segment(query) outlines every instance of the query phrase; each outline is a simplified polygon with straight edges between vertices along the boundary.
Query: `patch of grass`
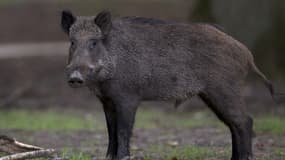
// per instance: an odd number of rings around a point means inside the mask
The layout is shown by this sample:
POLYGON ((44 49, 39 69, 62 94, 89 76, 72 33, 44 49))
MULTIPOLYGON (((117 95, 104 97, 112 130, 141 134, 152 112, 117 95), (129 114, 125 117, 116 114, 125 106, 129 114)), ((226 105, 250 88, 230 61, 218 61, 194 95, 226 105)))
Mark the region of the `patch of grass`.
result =
POLYGON ((146 109, 146 110, 139 109, 137 113, 136 118, 135 128, 155 128, 161 125, 162 118, 166 117, 165 116, 165 113, 163 112, 158 113, 158 112, 151 110, 146 109))
MULTIPOLYGON (((137 117, 136 124, 135 123, 136 128, 156 128, 160 127, 171 128, 194 128, 206 126, 219 128, 224 129, 228 128, 222 123, 218 120, 214 114, 208 111, 203 111, 191 113, 185 113, 177 112, 173 111, 172 113, 165 113, 167 112, 145 109, 143 109, 138 111, 137 117)), ((285 135, 285 118, 279 116, 269 115, 263 115, 254 118, 254 129, 257 133, 261 133, 281 135, 285 135)))
POLYGON ((146 160, 154 159, 156 158, 158 154, 160 159, 169 160, 200 160, 209 159, 213 158, 222 160, 225 159, 229 159, 230 155, 230 149, 226 148, 219 149, 215 148, 194 146, 188 147, 177 147, 177 148, 161 146, 154 146, 150 147, 150 154, 148 154, 143 158, 146 160))
MULTIPOLYGON (((206 159, 213 160, 226 160, 230 159, 231 155, 231 151, 230 147, 202 147, 198 146, 184 147, 174 147, 166 146, 152 145, 154 146, 150 146, 148 150, 144 151, 144 153, 143 160, 152 160, 156 159, 163 160, 202 160, 206 159)), ((66 158, 70 160, 91 160, 92 158, 91 154, 90 153, 80 152, 75 152, 70 149, 64 149, 59 153, 59 157, 64 158, 66 158)), ((255 157, 256 160, 265 160, 278 159, 283 160, 285 157, 285 152, 280 149, 276 149, 272 154, 264 155, 260 155, 255 157)), ((35 160, 46 160, 42 158, 38 159, 35 160)), ((104 160, 104 157, 96 157, 99 158, 103 158, 104 160)), ((131 155, 135 155, 134 153, 131 155)))
POLYGON ((77 153, 72 151, 68 149, 63 149, 61 152, 60 157, 66 158, 70 160, 91 160, 91 158, 90 154, 85 153, 81 152, 77 153))
POLYGON ((142 109, 144 110, 139 110, 136 117, 136 125, 135 123, 136 128, 155 128, 159 127, 180 128, 194 128, 204 126, 209 126, 220 127, 224 125, 214 116, 214 115, 209 112, 202 112, 188 113, 184 113, 178 112, 168 113, 161 111, 142 109))
POLYGON ((263 116, 265 117, 261 117, 255 118, 254 123, 254 130, 258 132, 259 133, 267 133, 280 135, 285 134, 285 118, 281 117, 273 116, 263 116))
POLYGON ((285 153, 284 149, 283 151, 280 149, 275 149, 274 154, 276 155, 274 156, 280 157, 285 159, 285 153))
POLYGON ((209 112, 196 112, 191 114, 187 113, 186 114, 184 113, 180 115, 173 117, 172 122, 173 122, 172 125, 174 126, 178 126, 182 128, 194 128, 204 126, 221 127, 222 127, 222 123, 212 114, 209 112))
MULTIPOLYGON (((212 160, 226 160, 230 159, 231 155, 231 151, 230 147, 202 147, 198 146, 184 147, 178 147, 162 146, 154 145, 149 147, 149 149, 144 152, 143 160, 156 160, 154 159, 163 160, 205 160, 203 159, 212 160)), ((59 157, 64 158, 66 158, 70 160, 91 160, 93 156, 89 153, 81 152, 75 152, 70 149, 62 149, 59 154, 59 157)), ((255 157, 256 160, 265 160, 278 159, 283 160, 285 157, 285 152, 280 149, 276 149, 272 154, 264 155, 260 155, 255 157)), ((40 159, 35 159, 38 160, 46 160, 43 158, 38 158, 40 159)), ((96 157, 99 159, 104 159, 104 157, 96 157)))
MULTIPOLYGON (((83 152, 74 152, 70 149, 62 149, 59 154, 58 157, 61 158, 71 160, 90 160, 92 159, 91 155, 83 152)), ((46 160, 46 158, 36 158, 38 159, 34 159, 37 160, 46 160)))
MULTIPOLYGON (((104 117, 104 114, 101 112, 95 112, 89 116, 70 114, 72 113, 60 113, 56 111, 41 111, 19 110, 13 110, 9 111, 0 111, 0 129, 13 129, 36 130, 48 130, 52 131, 61 130, 105 130, 106 128, 104 117)), ((188 113, 176 111, 169 113, 159 110, 142 108, 138 112, 136 117, 136 121, 135 128, 143 128, 147 129, 154 128, 194 128, 206 126, 219 128, 224 129, 227 127, 219 121, 213 113, 204 111, 191 113, 188 113)), ((285 134, 285 118, 276 116, 260 116, 255 118, 254 119, 254 130, 258 133, 275 134, 280 135, 285 134)))
POLYGON ((91 159, 90 155, 84 154, 85 153, 80 153, 78 154, 72 154, 69 158, 69 160, 91 160, 91 159))
POLYGON ((89 130, 102 129, 106 127, 101 123, 97 121, 93 118, 88 117, 88 118, 76 115, 64 114, 58 113, 54 111, 42 112, 44 111, 31 111, 17 110, 14 110, 10 111, 1 111, 0 114, 0 128, 3 129, 13 129, 36 130, 83 130, 89 130))

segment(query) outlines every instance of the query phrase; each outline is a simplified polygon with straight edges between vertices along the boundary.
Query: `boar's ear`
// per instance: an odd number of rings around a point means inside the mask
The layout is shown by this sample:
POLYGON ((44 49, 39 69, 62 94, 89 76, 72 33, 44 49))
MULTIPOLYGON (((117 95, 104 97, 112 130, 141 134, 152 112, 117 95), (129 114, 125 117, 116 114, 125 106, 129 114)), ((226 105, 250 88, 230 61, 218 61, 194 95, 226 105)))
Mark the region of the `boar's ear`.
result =
POLYGON ((63 12, 62 10, 61 25, 61 26, 64 32, 67 32, 65 33, 69 34, 70 28, 75 21, 76 19, 70 11, 64 10, 63 12))
POLYGON ((99 27, 100 27, 101 30, 104 36, 108 35, 109 31, 110 31, 112 26, 111 17, 111 13, 108 11, 103 11, 99 13, 94 20, 95 24, 99 27))

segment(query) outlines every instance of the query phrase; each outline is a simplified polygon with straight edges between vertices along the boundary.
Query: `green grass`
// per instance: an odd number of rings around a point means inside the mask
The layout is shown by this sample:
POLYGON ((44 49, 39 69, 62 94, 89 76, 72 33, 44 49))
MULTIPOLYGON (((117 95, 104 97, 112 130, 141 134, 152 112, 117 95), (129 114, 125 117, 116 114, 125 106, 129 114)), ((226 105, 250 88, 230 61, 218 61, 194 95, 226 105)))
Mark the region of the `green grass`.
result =
MULTIPOLYGON (((154 145, 150 147, 149 148, 149 149, 145 151, 144 152, 143 160, 152 160, 156 159, 165 160, 202 160, 206 159, 213 160, 226 160, 230 159, 231 155, 231 151, 230 147, 214 147, 216 148, 206 147, 195 146, 185 147, 176 147, 164 146, 154 145)), ((91 160, 92 158, 91 154, 90 153, 80 152, 75 152, 69 149, 64 149, 59 153, 59 157, 64 158, 66 158, 70 160, 91 160)), ((280 149, 276 149, 273 153, 265 156, 260 156, 256 157, 255 156, 256 160, 265 160, 278 159, 283 160, 285 157, 285 152, 280 149)), ((38 159, 35 160, 46 160, 42 158, 38 159)))
POLYGON ((146 109, 142 109, 138 111, 136 118, 136 122, 135 127, 138 128, 155 128, 159 127, 176 128, 195 128, 204 126, 208 126, 221 127, 222 125, 219 121, 212 113, 206 112, 184 113, 174 111, 170 113, 167 113, 162 111, 150 110, 146 109))
POLYGON ((282 151, 281 149, 275 149, 274 153, 275 155, 275 156, 279 157, 283 157, 285 160, 285 150, 282 151))
MULTIPOLYGON (((201 160, 214 158, 215 159, 224 160, 229 159, 230 155, 230 149, 228 148, 219 148, 201 147, 197 146, 185 147, 175 147, 175 148, 167 146, 160 146, 156 145, 158 146, 152 146, 144 153, 143 160, 163 159, 164 160, 201 160)), ((88 153, 80 152, 73 152, 72 150, 68 149, 64 149, 60 152, 59 157, 66 158, 70 160, 91 160, 92 156, 88 153)), ((45 160, 43 159, 36 159, 39 160, 45 160)))
MULTIPOLYGON (((152 145, 154 146, 150 146, 148 150, 144 151, 144 153, 143 160, 152 160, 157 159, 162 160, 206 160, 204 159, 213 160, 226 160, 230 159, 231 155, 231 151, 230 147, 214 147, 216 148, 208 147, 195 146, 185 147, 175 147, 156 145, 152 145)), ((66 158, 70 160, 91 160, 92 158, 91 154, 90 153, 80 152, 75 152, 70 149, 64 149, 59 152, 59 157, 64 158, 66 158)), ((274 149, 276 150, 272 153, 265 156, 259 155, 261 156, 256 157, 255 156, 256 160, 265 160, 278 159, 283 160, 285 157, 285 152, 280 149, 274 149)), ((38 159, 35 160, 46 160, 42 158, 38 159)))
POLYGON ((78 116, 68 114, 64 114, 58 113, 54 111, 43 112, 37 111, 11 110, 13 111, 4 111, 0 112, 0 129, 12 129, 35 130, 47 130, 51 131, 58 130, 88 130, 103 129, 104 127, 103 123, 100 123, 93 118, 80 117, 78 116))
MULTIPOLYGON (((173 111, 172 113, 168 113, 161 111, 143 109, 138 111, 137 117, 136 124, 135 123, 136 128, 156 128, 160 127, 173 128, 189 128, 206 127, 206 126, 219 128, 222 129, 226 129, 225 125, 217 119, 213 113, 205 111, 190 113, 185 113, 177 112, 173 111)), ((285 117, 276 116, 272 115, 263 115, 261 116, 254 117, 254 130, 258 133, 281 135, 285 134, 285 117)))
MULTIPOLYGON (((75 152, 69 149, 62 149, 59 154, 58 157, 61 158, 62 158, 70 160, 90 160, 92 159, 90 154, 82 152, 75 152)), ((46 158, 36 158, 38 159, 34 159, 37 160, 46 160, 46 158)))
POLYGON ((185 147, 179 147, 175 148, 166 146, 151 146, 147 154, 146 156, 145 154, 145 160, 149 160, 154 159, 158 154, 160 158, 161 156, 163 160, 201 160, 214 158, 217 159, 229 159, 230 155, 230 149, 226 148, 222 148, 216 149, 218 148, 202 147, 197 146, 185 147))
MULTIPOLYGON (((13 110, 9 111, 0 111, 0 129, 12 129, 35 130, 45 130, 54 131, 61 130, 103 130, 107 127, 105 125, 104 114, 101 112, 96 112, 92 113, 88 116, 77 115, 69 113, 60 113, 56 111, 39 111, 17 110, 13 110)), ((224 129, 227 127, 223 124, 217 119, 213 113, 204 111, 191 113, 187 113, 175 111, 168 113, 163 111, 151 109, 140 109, 137 114, 135 128, 143 128, 147 129, 154 128, 186 128, 209 127, 214 127, 224 129)), ((274 134, 279 135, 285 134, 285 118, 271 115, 267 116, 259 116, 254 118, 254 130, 258 133, 274 134)))
POLYGON ((77 153, 72 151, 68 149, 63 149, 61 152, 60 157, 66 158, 70 160, 91 160, 91 158, 90 154, 85 153, 81 152, 77 153))
MULTIPOLYGON (((105 125, 104 114, 101 112, 95 111, 88 116, 79 114, 74 114, 74 112, 59 112, 54 110, 48 111, 13 110, 8 111, 0 111, 0 129, 17 129, 37 131, 38 130, 56 131, 69 130, 95 130, 93 131, 103 130, 107 127, 105 125)), ((189 129, 197 127, 216 127, 222 129, 226 128, 215 116, 212 112, 205 112, 205 111, 190 113, 180 112, 175 110, 169 113, 159 110, 141 108, 138 112, 135 127, 148 129, 155 128, 185 128, 189 129)), ((151 160, 157 158, 167 160, 203 160, 201 159, 225 160, 230 158, 230 151, 229 147, 224 148, 214 147, 210 147, 192 146, 188 147, 182 146, 172 147, 168 145, 154 145, 147 148, 147 150, 143 151, 145 160, 151 160)), ((285 118, 271 115, 262 115, 254 118, 254 129, 258 134, 262 134, 285 135, 285 118)), ((90 153, 80 152, 74 152, 70 150, 62 150, 60 153, 60 157, 66 157, 71 160, 91 160, 91 156, 90 153)), ((268 157, 285 157, 285 153, 283 149, 276 148, 271 154, 263 158, 257 158, 260 160, 268 160, 268 157)))
MULTIPOLYGON (((47 111, 49 112, 41 111, 15 110, 5 111, 0 112, 0 129, 13 129, 36 130, 78 130, 82 129, 87 130, 101 130, 105 129, 105 121, 102 117, 104 114, 100 112, 97 112, 87 117, 69 114, 67 113, 63 114, 55 111, 47 111)), ((148 128, 166 127, 187 128, 200 127, 205 125, 209 126, 216 126, 221 125, 215 117, 210 114, 205 112, 187 113, 188 114, 175 112, 176 113, 168 113, 160 111, 151 110, 143 109, 144 110, 139 110, 137 115, 136 120, 135 128, 143 128, 150 129, 148 128)))
POLYGON ((282 117, 272 116, 273 115, 269 116, 257 117, 254 121, 254 130, 258 132, 259 133, 267 133, 280 135, 285 134, 285 118, 282 117))

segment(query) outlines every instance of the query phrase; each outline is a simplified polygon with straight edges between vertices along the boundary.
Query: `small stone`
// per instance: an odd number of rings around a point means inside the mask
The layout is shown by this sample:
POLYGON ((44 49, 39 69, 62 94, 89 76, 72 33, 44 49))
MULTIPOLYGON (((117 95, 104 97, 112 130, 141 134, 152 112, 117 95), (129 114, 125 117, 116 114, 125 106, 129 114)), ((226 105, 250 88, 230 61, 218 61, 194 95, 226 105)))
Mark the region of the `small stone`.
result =
POLYGON ((131 150, 136 151, 140 150, 140 148, 136 145, 132 145, 130 148, 131 150))
POLYGON ((179 145, 179 142, 174 140, 172 141, 168 141, 167 144, 172 147, 175 147, 179 145))

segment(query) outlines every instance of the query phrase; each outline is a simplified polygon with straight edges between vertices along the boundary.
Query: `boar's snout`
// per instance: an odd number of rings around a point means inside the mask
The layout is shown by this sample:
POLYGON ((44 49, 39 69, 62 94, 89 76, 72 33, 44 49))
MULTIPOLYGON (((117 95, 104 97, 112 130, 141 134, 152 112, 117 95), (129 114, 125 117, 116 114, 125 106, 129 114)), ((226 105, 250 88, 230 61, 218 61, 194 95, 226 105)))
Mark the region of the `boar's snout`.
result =
POLYGON ((81 87, 84 85, 84 80, 82 74, 78 71, 74 71, 69 75, 68 79, 68 83, 72 88, 76 88, 81 87))

